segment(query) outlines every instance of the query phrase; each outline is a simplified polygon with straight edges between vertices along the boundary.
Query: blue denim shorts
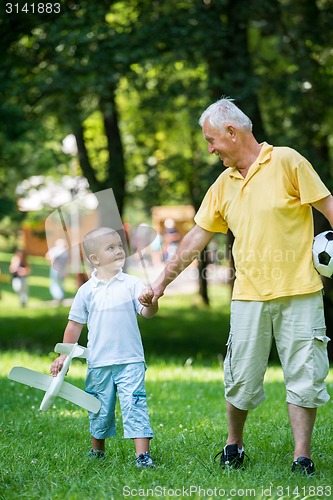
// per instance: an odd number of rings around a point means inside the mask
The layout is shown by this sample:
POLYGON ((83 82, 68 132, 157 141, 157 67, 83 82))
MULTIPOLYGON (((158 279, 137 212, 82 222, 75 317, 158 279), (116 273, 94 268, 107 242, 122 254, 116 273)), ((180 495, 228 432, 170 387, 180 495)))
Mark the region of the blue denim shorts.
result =
POLYGON ((97 414, 89 413, 91 435, 97 439, 106 439, 116 434, 115 415, 116 399, 117 391, 118 393, 122 416, 124 435, 125 438, 153 438, 153 433, 150 424, 146 399, 145 382, 145 372, 146 368, 143 362, 115 365, 97 368, 88 368, 86 380, 86 391, 96 397, 101 403, 101 408, 97 414))

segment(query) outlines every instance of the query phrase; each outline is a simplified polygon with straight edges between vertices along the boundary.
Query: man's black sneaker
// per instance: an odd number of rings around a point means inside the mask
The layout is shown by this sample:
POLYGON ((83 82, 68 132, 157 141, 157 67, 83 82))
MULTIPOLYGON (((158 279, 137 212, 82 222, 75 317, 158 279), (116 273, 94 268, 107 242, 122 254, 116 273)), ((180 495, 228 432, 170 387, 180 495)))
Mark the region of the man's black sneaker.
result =
POLYGON ((238 450, 238 444, 231 444, 225 446, 222 451, 215 455, 214 460, 215 460, 217 456, 221 455, 220 460, 220 466, 223 468, 228 468, 237 469, 242 467, 245 455, 244 450, 240 453, 238 450))
POLYGON ((292 472, 299 472, 303 474, 304 475, 310 476, 314 475, 315 471, 314 462, 313 464, 312 460, 306 457, 300 456, 293 462, 292 467, 292 472))

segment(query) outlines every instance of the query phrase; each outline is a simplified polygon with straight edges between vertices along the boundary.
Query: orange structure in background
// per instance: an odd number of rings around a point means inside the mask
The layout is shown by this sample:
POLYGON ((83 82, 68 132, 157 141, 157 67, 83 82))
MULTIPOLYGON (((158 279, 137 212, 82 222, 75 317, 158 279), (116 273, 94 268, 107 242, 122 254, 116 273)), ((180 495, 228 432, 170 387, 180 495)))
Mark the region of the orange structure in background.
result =
MULTIPOLYGON (((152 223, 152 227, 156 230, 158 234, 163 234, 165 228, 164 224, 166 220, 171 219, 175 222, 175 227, 182 238, 193 226, 193 218, 196 213, 192 205, 180 205, 178 206, 156 206, 151 209, 152 223)), ((42 223, 39 225, 24 224, 22 231, 22 245, 25 249, 28 255, 37 256, 44 256, 48 250, 48 246, 45 233, 45 225, 42 223)), ((80 221, 80 230, 83 234, 85 230, 82 226, 87 226, 87 233, 96 222, 94 212, 84 216, 80 221)), ((63 238, 63 233, 51 235, 54 239, 63 238)))
POLYGON ((152 217, 152 227, 156 230, 158 234, 163 234, 164 230, 164 224, 166 220, 171 219, 175 222, 175 227, 179 233, 182 238, 193 226, 194 222, 193 220, 195 213, 194 207, 190 205, 180 205, 178 206, 157 206, 153 207, 151 211, 152 217))
POLYGON ((35 256, 44 256, 48 250, 48 248, 45 233, 45 229, 43 223, 39 226, 32 226, 28 224, 25 224, 22 229, 21 238, 23 249, 24 247, 28 255, 35 256))
MULTIPOLYGON (((21 238, 22 246, 26 251, 28 255, 35 256, 44 256, 48 250, 48 243, 52 246, 57 239, 61 238, 65 238, 63 228, 59 225, 52 226, 52 231, 48 227, 48 238, 46 238, 45 226, 43 222, 39 225, 32 225, 27 223, 23 225, 21 238)), ((98 218, 96 212, 89 212, 80 217, 80 233, 85 234, 98 224, 98 218)), ((71 233, 68 238, 71 239, 71 233)))

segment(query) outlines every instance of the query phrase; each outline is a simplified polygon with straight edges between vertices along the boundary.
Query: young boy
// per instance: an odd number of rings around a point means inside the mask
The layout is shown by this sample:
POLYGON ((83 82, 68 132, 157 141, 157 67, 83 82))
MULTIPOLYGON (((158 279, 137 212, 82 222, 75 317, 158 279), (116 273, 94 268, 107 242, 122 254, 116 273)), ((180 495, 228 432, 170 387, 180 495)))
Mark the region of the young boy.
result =
MULTIPOLYGON (((94 268, 89 280, 80 287, 73 301, 63 339, 65 343, 77 343, 83 327, 87 323, 89 356, 86 383, 86 391, 96 396, 102 404, 98 414, 89 413, 92 447, 88 455, 103 459, 105 450, 105 439, 115 435, 115 414, 116 394, 118 391, 123 421, 124 437, 134 439, 136 454, 136 464, 138 468, 155 467, 154 461, 149 454, 149 443, 154 434, 150 426, 146 400, 145 383, 145 363, 142 342, 136 314, 140 314, 146 318, 150 318, 156 314, 159 305, 143 306, 138 299, 144 288, 144 284, 138 279, 122 272, 125 259, 125 254, 119 234, 113 228, 103 227, 92 230, 84 237, 83 245, 86 256, 94 268)), ((61 354, 51 365, 50 372, 55 377, 62 368, 66 355, 61 354)), ((149 292, 146 300, 149 302, 149 292)))

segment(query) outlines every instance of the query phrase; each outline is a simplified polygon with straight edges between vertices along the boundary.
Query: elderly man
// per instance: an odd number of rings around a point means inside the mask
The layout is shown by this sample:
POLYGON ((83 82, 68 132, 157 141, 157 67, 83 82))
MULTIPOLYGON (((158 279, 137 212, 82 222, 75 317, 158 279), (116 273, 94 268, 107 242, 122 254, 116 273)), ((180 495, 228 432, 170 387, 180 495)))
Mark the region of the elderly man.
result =
POLYGON ((314 465, 311 459, 310 444, 317 408, 327 402, 329 398, 324 381, 328 372, 327 341, 322 296, 322 282, 312 263, 313 222, 312 207, 322 212, 333 226, 333 197, 309 162, 296 151, 287 147, 274 147, 265 142, 260 144, 253 135, 251 120, 229 99, 221 99, 207 108, 199 120, 210 153, 218 156, 226 168, 209 189, 195 217, 195 226, 184 238, 176 254, 152 286, 154 301, 162 296, 167 285, 173 280, 199 255, 216 232, 226 233, 229 228, 234 236, 233 254, 236 272, 231 305, 230 333, 224 367, 224 378, 228 423, 228 434, 225 446, 221 452, 221 467, 240 468, 244 461, 243 430, 248 411, 257 407, 264 399, 263 381, 274 336, 285 379, 288 409, 294 440, 294 459, 291 469, 309 475, 314 474, 314 465))

